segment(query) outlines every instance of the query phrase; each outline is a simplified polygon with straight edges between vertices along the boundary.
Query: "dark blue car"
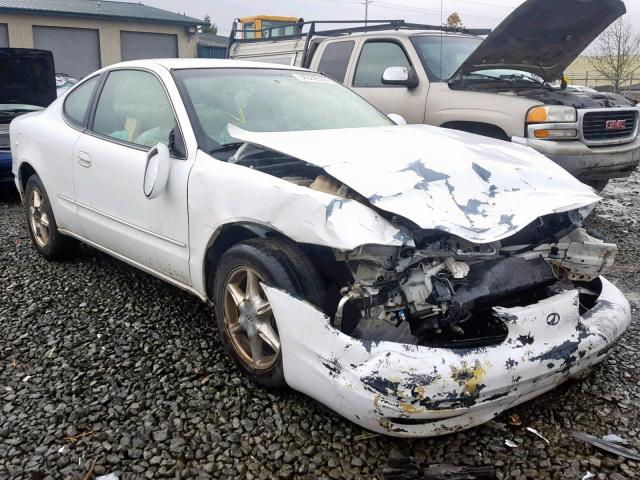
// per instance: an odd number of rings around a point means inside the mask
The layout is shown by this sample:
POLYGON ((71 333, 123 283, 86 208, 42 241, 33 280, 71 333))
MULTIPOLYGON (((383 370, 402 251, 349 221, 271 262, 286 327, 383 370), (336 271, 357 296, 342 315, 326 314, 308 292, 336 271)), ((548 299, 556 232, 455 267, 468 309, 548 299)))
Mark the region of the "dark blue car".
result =
POLYGON ((0 188, 9 183, 13 183, 12 164, 9 135, 9 123, 17 116, 44 108, 56 99, 56 86, 54 62, 52 53, 48 51, 33 49, 0 48, 0 188))

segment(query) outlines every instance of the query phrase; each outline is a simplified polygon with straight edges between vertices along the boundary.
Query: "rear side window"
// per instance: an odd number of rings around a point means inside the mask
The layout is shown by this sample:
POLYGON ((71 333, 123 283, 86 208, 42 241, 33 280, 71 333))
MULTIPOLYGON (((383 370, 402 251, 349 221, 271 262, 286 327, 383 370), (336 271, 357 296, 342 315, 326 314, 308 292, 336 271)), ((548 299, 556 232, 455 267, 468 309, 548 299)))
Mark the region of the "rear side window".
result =
POLYGON ((93 131, 112 138, 145 147, 153 147, 159 143, 169 144, 171 131, 177 126, 170 102, 160 81, 154 74, 137 70, 118 70, 110 72, 99 98, 93 123, 93 131))
POLYGON ((382 83, 382 77, 386 68, 391 67, 411 67, 410 62, 401 46, 393 42, 387 42, 378 41, 374 42, 369 42, 364 45, 358 63, 353 83, 353 87, 390 87, 382 83))
POLYGON ((96 76, 86 81, 69 93, 64 104, 64 113, 69 121, 78 126, 84 126, 88 109, 92 98, 93 93, 100 77, 96 76))
POLYGON ((349 62, 352 53, 355 45, 355 41, 343 41, 329 44, 325 49, 319 64, 318 70, 339 82, 344 83, 349 62))

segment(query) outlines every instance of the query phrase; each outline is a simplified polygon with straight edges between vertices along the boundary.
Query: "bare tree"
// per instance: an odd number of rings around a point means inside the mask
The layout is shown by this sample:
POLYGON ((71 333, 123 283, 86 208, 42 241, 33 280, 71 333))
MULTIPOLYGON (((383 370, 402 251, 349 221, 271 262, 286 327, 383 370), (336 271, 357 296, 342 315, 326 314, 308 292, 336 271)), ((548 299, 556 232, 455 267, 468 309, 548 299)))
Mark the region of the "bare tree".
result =
POLYGON ((621 86, 632 78, 640 67, 640 37, 629 23, 621 19, 616 22, 599 37, 595 44, 593 57, 591 59, 591 65, 597 72, 611 82, 615 92, 619 92, 621 86))
POLYGON ((446 21, 446 25, 447 27, 458 28, 463 28, 464 26, 462 21, 458 13, 457 12, 453 12, 453 13, 449 15, 446 21))

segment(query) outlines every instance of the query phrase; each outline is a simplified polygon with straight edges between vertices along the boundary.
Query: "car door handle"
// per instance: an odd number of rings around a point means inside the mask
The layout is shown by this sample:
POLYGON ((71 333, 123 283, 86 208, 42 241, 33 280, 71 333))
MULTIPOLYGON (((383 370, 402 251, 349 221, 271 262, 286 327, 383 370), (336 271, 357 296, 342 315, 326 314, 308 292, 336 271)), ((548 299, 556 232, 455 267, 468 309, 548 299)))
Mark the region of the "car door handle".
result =
POLYGON ((91 158, 89 154, 85 152, 79 152, 78 155, 78 163, 82 166, 86 168, 90 167, 92 163, 91 158))

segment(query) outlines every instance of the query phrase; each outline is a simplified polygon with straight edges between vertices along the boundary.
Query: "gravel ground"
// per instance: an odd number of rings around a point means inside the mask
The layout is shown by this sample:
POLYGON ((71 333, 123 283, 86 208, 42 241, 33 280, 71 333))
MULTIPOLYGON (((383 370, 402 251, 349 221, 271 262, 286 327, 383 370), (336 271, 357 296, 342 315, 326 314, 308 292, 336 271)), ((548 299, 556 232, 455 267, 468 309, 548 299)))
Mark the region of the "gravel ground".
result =
POLYGON ((621 246, 617 265, 609 276, 627 293, 634 305, 634 325, 604 364, 582 382, 571 382, 515 410, 526 426, 535 428, 550 440, 550 446, 523 429, 514 430, 506 425, 507 415, 467 432, 429 440, 401 440, 371 435, 294 391, 267 392, 241 377, 221 349, 209 308, 187 294, 92 249, 82 247, 77 258, 67 263, 48 263, 36 255, 30 243, 18 198, 5 192, 0 199, 0 469, 0 478, 84 478, 111 473, 127 478, 375 478, 388 457, 413 456, 421 461, 459 465, 495 465, 498 478, 527 478, 580 479, 589 471, 601 479, 640 478, 640 464, 597 451, 571 439, 572 428, 599 436, 615 432, 640 447, 640 329, 638 323, 640 262, 639 258, 640 174, 629 179, 614 182, 605 192, 606 199, 593 216, 590 224, 621 246), (520 445, 513 450, 503 445, 506 437, 520 445))

